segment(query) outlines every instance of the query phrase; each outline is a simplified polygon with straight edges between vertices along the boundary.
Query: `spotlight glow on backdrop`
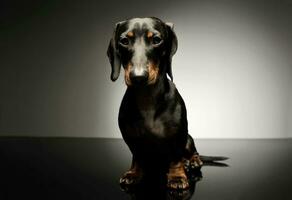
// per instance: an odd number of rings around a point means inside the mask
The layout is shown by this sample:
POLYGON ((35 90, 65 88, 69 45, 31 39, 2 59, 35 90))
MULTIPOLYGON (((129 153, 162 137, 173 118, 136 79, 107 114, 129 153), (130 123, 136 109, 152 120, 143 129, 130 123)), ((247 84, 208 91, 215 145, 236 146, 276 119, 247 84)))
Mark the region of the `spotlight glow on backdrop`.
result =
POLYGON ((174 82, 185 101, 187 108, 190 134, 195 138, 279 138, 292 137, 292 5, 289 1, 233 0, 212 1, 208 0, 177 1, 167 0, 151 0, 138 2, 131 0, 118 1, 108 0, 104 3, 92 0, 68 1, 33 1, 25 2, 18 0, 7 3, 8 7, 1 7, 0 43, 4 53, 0 61, 0 136, 32 136, 93 137, 122 138, 118 126, 118 114, 119 106, 126 88, 123 79, 123 72, 115 84, 110 81, 110 65, 106 56, 106 50, 116 22, 132 17, 155 16, 163 20, 173 22, 178 38, 178 50, 173 59, 174 82))

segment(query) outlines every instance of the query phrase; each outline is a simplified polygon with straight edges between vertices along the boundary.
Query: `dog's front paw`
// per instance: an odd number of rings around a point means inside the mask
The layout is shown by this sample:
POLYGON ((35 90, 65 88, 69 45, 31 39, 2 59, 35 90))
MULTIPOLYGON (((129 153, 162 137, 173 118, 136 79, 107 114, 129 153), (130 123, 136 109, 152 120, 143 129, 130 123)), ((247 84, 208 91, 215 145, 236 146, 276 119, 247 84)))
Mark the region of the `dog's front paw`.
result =
POLYGON ((178 189, 182 190, 190 188, 189 187, 189 182, 187 176, 185 172, 184 166, 184 162, 182 161, 175 163, 174 162, 170 164, 169 172, 167 175, 167 187, 170 189, 178 189))
POLYGON ((132 170, 128 171, 120 178, 120 185, 123 190, 128 190, 130 186, 131 187, 136 185, 141 181, 142 177, 142 174, 135 171, 130 171, 132 170))
POLYGON ((190 188, 189 187, 189 183, 187 177, 183 177, 177 176, 179 177, 172 177, 168 178, 167 185, 168 188, 171 189, 176 189, 174 190, 180 189, 182 190, 190 188))

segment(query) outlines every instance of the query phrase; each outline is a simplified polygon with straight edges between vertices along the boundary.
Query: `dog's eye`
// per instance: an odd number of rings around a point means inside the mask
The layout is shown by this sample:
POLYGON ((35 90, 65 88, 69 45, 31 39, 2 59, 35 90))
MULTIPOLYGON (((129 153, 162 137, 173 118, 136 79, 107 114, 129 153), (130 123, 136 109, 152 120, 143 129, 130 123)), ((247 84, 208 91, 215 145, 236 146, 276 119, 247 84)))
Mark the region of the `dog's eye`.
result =
POLYGON ((119 44, 123 44, 121 45, 125 46, 129 45, 129 39, 125 37, 123 38, 121 38, 119 42, 121 43, 119 44))
POLYGON ((155 45, 159 45, 162 41, 161 37, 157 36, 154 36, 152 39, 152 43, 155 45))

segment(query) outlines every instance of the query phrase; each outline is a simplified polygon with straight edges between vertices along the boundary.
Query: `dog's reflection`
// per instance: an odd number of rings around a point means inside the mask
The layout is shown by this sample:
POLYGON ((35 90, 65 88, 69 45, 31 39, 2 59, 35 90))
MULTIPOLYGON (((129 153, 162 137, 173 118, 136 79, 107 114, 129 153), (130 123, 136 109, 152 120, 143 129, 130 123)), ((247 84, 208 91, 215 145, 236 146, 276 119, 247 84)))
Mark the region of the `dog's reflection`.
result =
MULTIPOLYGON (((121 189, 129 195, 131 200, 150 200, 148 199, 155 200, 187 200, 191 199, 195 192, 197 182, 202 180, 203 176, 202 177, 201 167, 191 167, 186 164, 185 168, 188 176, 189 182, 189 188, 181 190, 173 190, 166 187, 166 182, 167 180, 164 172, 149 173, 146 177, 145 175, 144 179, 140 183, 134 186, 130 187, 126 187, 121 184, 121 189)), ((224 163, 216 162, 212 162, 208 163, 204 163, 204 166, 208 166, 227 167, 228 165, 224 163)))

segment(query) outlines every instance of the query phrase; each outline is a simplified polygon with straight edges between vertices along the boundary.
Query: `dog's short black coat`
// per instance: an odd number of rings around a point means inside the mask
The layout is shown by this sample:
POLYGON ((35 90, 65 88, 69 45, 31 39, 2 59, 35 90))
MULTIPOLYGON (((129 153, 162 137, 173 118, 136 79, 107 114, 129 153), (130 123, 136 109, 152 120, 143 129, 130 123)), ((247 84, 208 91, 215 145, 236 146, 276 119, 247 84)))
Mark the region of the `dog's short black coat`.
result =
POLYGON ((135 18, 117 23, 115 29, 114 33, 109 45, 107 53, 112 67, 111 79, 114 81, 118 78, 121 66, 125 69, 125 81, 128 86, 120 107, 119 116, 119 125, 123 138, 128 146, 133 155, 133 160, 131 168, 121 179, 121 184, 134 184, 140 181, 144 173, 148 168, 155 169, 156 166, 166 166, 167 169, 168 187, 178 189, 183 189, 188 188, 188 183, 183 164, 186 159, 197 166, 201 166, 202 162, 199 157, 192 138, 188 133, 188 127, 186 107, 184 102, 173 82, 173 78, 171 64, 172 57, 175 53, 177 49, 177 38, 171 23, 166 23, 157 18, 151 17, 149 18, 135 18))

